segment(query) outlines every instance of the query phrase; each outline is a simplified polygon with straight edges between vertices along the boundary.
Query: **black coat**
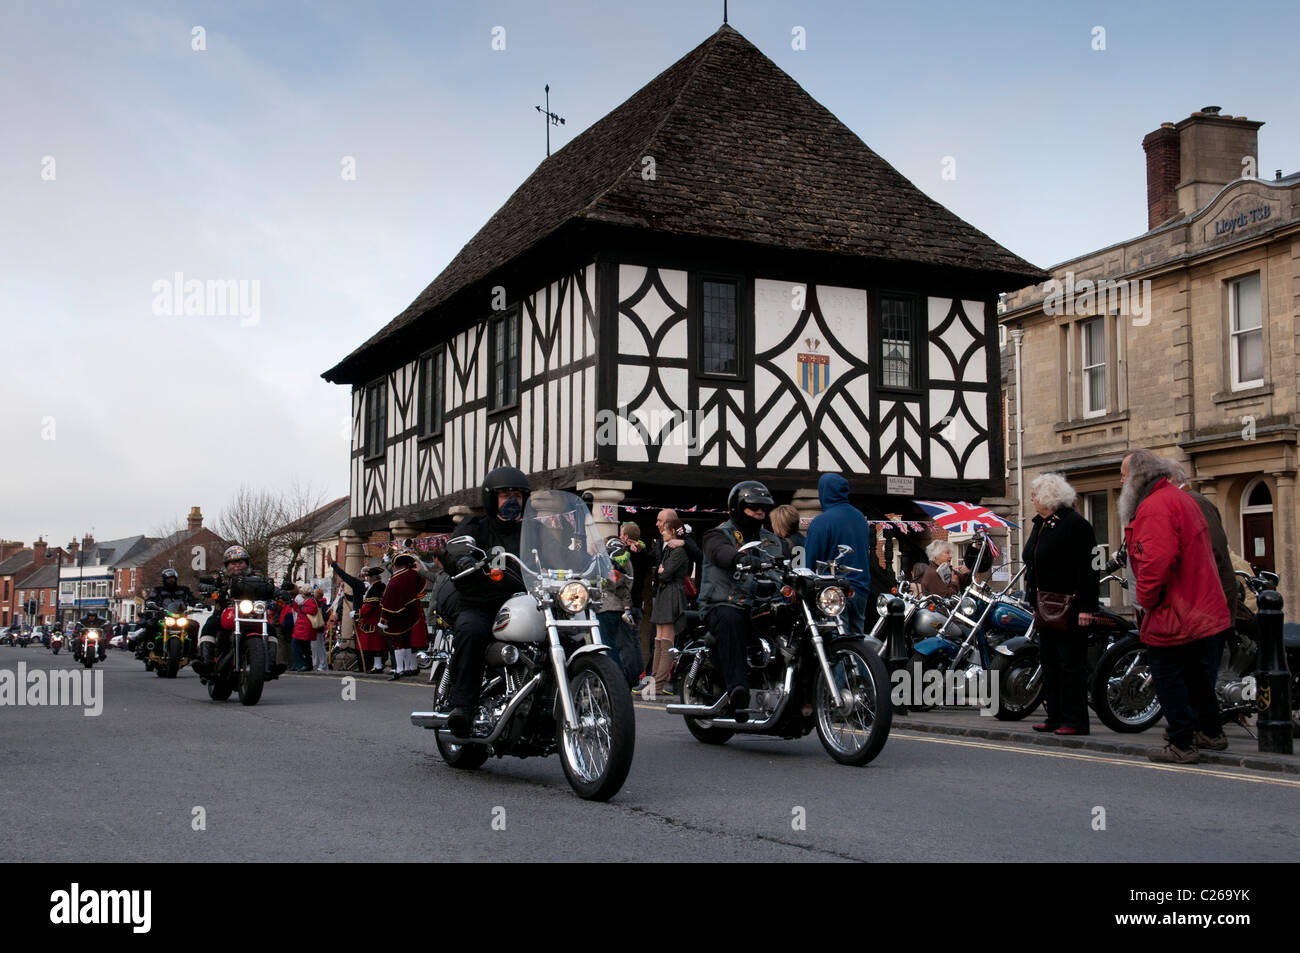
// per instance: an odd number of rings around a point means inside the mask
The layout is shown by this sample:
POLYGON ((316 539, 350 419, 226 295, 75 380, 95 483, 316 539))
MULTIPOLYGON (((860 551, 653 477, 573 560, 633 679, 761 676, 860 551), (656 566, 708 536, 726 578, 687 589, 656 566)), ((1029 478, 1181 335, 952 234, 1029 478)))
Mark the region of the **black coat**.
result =
POLYGON ((1051 517, 1034 516, 1032 532, 1025 545, 1022 557, 1026 567, 1026 599, 1035 606, 1038 591, 1075 595, 1071 616, 1079 612, 1094 613, 1099 605, 1098 569, 1093 567, 1096 543, 1094 531, 1086 519, 1071 507, 1060 507, 1051 517))
MULTIPOLYGON (((460 606, 495 611, 511 596, 526 589, 516 565, 507 560, 503 581, 493 583, 486 572, 476 572, 454 583, 460 594, 460 606)), ((457 526, 455 533, 459 536, 468 535, 473 537, 478 548, 489 554, 497 545, 517 557, 520 553, 520 536, 522 524, 516 521, 507 523, 495 517, 483 516, 472 518, 457 526)), ((450 575, 458 575, 457 561, 468 553, 459 546, 448 545, 446 562, 450 575)))

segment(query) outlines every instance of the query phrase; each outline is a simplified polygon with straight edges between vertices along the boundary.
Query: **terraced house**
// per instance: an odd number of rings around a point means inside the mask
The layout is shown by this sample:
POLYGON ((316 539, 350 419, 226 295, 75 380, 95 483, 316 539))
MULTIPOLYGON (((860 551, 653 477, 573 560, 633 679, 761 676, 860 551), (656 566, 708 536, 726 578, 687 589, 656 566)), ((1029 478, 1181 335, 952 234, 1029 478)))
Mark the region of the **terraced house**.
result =
MULTIPOLYGON (((1300 173, 1258 175, 1258 122, 1207 106, 1177 123, 1163 123, 1143 139, 1147 166, 1148 232, 1052 267, 1050 282, 1030 286, 1009 297, 1001 319, 1018 351, 1022 369, 1023 477, 1012 482, 1024 487, 1040 471, 1062 470, 1081 493, 1080 508, 1096 528, 1099 542, 1114 549, 1123 539, 1116 512, 1120 463, 1129 450, 1144 446, 1184 463, 1192 485, 1219 506, 1232 549, 1258 568, 1279 571, 1288 605, 1300 598, 1296 492, 1300 378, 1300 173)), ((1009 417, 1016 420, 1018 395, 1014 382, 1007 388, 1009 417)))
POLYGON ((592 492, 598 519, 610 522, 618 504, 719 505, 734 480, 757 476, 809 514, 816 511, 816 478, 826 469, 845 472, 857 497, 871 508, 903 510, 913 497, 968 500, 1002 495, 1004 466, 995 307, 999 293, 1045 275, 927 197, 735 30, 726 25, 543 163, 404 312, 322 376, 352 389, 351 529, 362 536, 391 529, 399 536, 450 526, 454 515, 478 504, 480 479, 495 465, 518 465, 538 484, 592 492))

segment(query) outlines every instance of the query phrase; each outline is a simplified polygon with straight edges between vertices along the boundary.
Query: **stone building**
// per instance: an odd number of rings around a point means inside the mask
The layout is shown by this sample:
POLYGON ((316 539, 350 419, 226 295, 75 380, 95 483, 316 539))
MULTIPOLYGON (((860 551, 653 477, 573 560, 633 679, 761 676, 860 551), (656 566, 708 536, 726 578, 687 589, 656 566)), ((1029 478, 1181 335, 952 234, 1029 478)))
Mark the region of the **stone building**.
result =
MULTIPOLYGON (((1052 267, 1052 279, 1009 295, 999 322, 1010 331, 1012 365, 1007 375, 1012 494, 1042 471, 1061 470, 1080 493, 1079 508, 1097 529, 1099 542, 1113 550, 1123 539, 1116 511, 1120 462, 1130 449, 1145 447, 1182 462, 1193 486, 1217 503, 1233 549, 1257 567, 1278 570, 1288 604, 1299 598, 1296 491, 1300 369, 1300 173, 1257 177, 1259 122, 1206 107, 1177 123, 1164 123, 1142 140, 1147 158, 1148 232, 1052 267), (1017 443, 1017 413, 1022 418, 1023 438, 1017 443)), ((1026 497, 1022 512, 1034 515, 1026 497)))

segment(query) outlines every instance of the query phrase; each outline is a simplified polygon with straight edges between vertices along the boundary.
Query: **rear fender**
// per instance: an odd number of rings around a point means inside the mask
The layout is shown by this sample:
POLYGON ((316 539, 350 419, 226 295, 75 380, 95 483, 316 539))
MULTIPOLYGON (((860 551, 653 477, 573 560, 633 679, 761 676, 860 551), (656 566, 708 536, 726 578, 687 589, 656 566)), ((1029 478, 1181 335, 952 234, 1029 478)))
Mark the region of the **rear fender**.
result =
POLYGON ((1001 643, 993 650, 1000 654, 1008 656, 1014 656, 1019 653, 1030 647, 1036 649, 1037 645, 1033 640, 1026 636, 1018 636, 1001 643))

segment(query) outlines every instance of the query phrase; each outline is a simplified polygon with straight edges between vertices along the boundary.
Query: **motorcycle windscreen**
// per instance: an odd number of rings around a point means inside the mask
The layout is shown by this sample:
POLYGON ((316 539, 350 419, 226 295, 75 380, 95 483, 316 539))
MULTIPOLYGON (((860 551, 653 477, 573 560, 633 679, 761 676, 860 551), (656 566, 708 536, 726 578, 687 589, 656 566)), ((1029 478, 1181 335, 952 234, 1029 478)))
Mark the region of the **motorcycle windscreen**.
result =
POLYGON ((586 573, 590 566, 590 575, 604 580, 612 573, 613 565, 605 551, 605 541, 600 535, 590 509, 578 496, 561 490, 539 490, 531 493, 524 510, 520 539, 520 557, 529 568, 535 571, 550 570, 563 570, 576 575, 586 573))

